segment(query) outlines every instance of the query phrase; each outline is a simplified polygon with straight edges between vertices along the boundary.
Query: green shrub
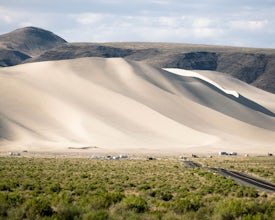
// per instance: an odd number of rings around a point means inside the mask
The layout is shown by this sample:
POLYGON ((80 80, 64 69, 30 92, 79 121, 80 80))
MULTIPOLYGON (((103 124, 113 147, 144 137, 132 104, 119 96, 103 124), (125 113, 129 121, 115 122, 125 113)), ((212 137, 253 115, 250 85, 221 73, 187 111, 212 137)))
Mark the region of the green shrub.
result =
POLYGON ((22 207, 18 208, 11 208, 7 211, 8 215, 8 218, 14 220, 18 220, 25 219, 26 216, 24 215, 26 215, 25 211, 26 210, 22 207))
POLYGON ((11 187, 6 183, 0 183, 0 191, 11 191, 11 187))
POLYGON ((271 219, 271 217, 274 213, 274 211, 275 205, 270 203, 271 202, 263 202, 259 203, 252 200, 245 200, 235 199, 229 198, 231 199, 226 199, 219 202, 215 208, 214 211, 214 219, 218 220, 237 219, 271 219))
POLYGON ((27 218, 32 219, 36 219, 40 217, 47 216, 51 216, 53 213, 53 209, 52 209, 50 204, 49 201, 46 200, 41 198, 36 198, 34 199, 28 200, 26 207, 26 214, 27 218))
POLYGON ((124 193, 113 191, 115 192, 110 192, 107 194, 107 198, 114 204, 118 203, 119 202, 125 197, 124 193))
POLYGON ((3 203, 0 202, 0 217, 6 217, 7 216, 7 212, 8 208, 9 208, 7 204, 3 203))
POLYGON ((237 190, 236 195, 238 197, 248 197, 257 198, 259 196, 258 192, 255 188, 249 187, 239 186, 237 190))
POLYGON ((50 191, 53 192, 57 192, 57 193, 61 191, 61 187, 59 183, 56 183, 50 186, 50 191))
POLYGON ((84 179, 89 177, 89 174, 85 173, 81 174, 80 177, 84 179))
POLYGON ((0 204, 3 203, 1 204, 6 204, 8 208, 9 207, 15 207, 21 205, 26 200, 18 193, 2 193, 4 194, 0 194, 0 204))
POLYGON ((90 207, 93 209, 97 210, 101 209, 105 209, 109 208, 112 203, 113 202, 109 200, 107 196, 103 194, 104 195, 96 195, 90 198, 90 207))
POLYGON ((173 195, 169 192, 163 192, 161 196, 161 199, 165 201, 170 201, 173 197, 173 195))
POLYGON ((95 210, 97 211, 92 211, 87 213, 84 215, 83 216, 83 220, 107 220, 109 218, 109 214, 107 210, 95 210))
POLYGON ((190 196, 191 197, 181 198, 179 199, 174 202, 174 210, 178 213, 186 213, 192 211, 192 212, 195 211, 199 210, 203 205, 201 202, 201 198, 200 197, 190 196))
POLYGON ((112 204, 115 204, 119 202, 125 197, 123 193, 119 192, 100 192, 102 193, 98 193, 90 197, 90 204, 91 208, 99 210, 101 209, 105 209, 109 208, 112 204))
POLYGON ((141 190, 146 190, 151 189, 151 186, 148 184, 143 184, 139 186, 138 189, 141 190))
POLYGON ((77 219, 81 216, 81 212, 82 213, 80 208, 73 206, 65 206, 63 207, 58 209, 57 213, 58 215, 58 219, 63 220, 73 220, 77 219))
POLYGON ((34 190, 35 188, 35 187, 34 183, 26 182, 24 184, 23 182, 22 189, 25 190, 34 190))
POLYGON ((139 196, 132 195, 130 196, 125 198, 123 201, 127 209, 133 210, 134 211, 138 213, 140 213, 144 212, 148 210, 148 205, 145 199, 139 196))
MULTIPOLYGON (((198 220, 205 219, 213 220, 232 219, 251 219, 264 220, 275 219, 275 196, 259 193, 254 189, 238 185, 232 180, 199 168, 194 169, 185 167, 177 160, 160 160, 145 162, 141 160, 125 160, 121 161, 62 158, 55 159, 37 158, 10 158, 0 157, 0 219, 83 219, 108 219, 112 220, 133 219, 194 219, 198 220)), ((260 175, 265 172, 269 175, 266 179, 275 180, 275 173, 273 168, 275 164, 275 158, 259 157, 249 158, 226 158, 227 162, 223 159, 198 159, 203 163, 207 162, 212 167, 219 167, 229 169, 233 164, 235 169, 242 172, 247 172, 249 168, 253 168, 252 173, 256 172, 260 175)))
POLYGON ((236 219, 241 216, 242 216, 243 211, 243 207, 240 200, 232 199, 225 199, 227 200, 220 201, 215 208, 214 219, 217 220, 232 220, 236 219))

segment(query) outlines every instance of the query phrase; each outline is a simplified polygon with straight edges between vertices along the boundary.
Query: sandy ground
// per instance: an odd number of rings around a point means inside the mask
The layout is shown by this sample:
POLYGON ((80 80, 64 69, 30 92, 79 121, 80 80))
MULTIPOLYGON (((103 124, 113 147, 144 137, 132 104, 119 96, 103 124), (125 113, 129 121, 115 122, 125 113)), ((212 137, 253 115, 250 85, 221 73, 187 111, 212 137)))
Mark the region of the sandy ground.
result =
MULTIPOLYGON (((24 157, 25 158, 82 158, 98 160, 107 160, 107 156, 111 156, 111 160, 115 159, 112 157, 119 157, 122 155, 127 156, 126 161, 127 159, 131 160, 142 159, 142 160, 150 158, 162 159, 166 159, 185 160, 189 158, 193 158, 193 154, 198 158, 218 158, 226 160, 230 159, 248 157, 264 157, 268 156, 266 152, 249 154, 239 153, 238 155, 234 156, 229 155, 225 156, 221 156, 216 152, 211 152, 207 153, 203 151, 195 153, 192 151, 189 152, 187 151, 178 152, 180 151, 153 151, 149 149, 140 149, 142 150, 136 149, 131 151, 127 150, 121 150, 117 149, 109 150, 104 149, 90 150, 78 150, 74 149, 76 150, 46 151, 41 150, 35 151, 0 151, 0 157, 20 158, 24 157), (11 153, 19 153, 19 155, 11 155, 11 153)), ((114 160, 125 160, 125 158, 117 158, 114 160)))
POLYGON ((239 153, 262 154, 268 152, 275 153, 275 95, 257 89, 221 73, 205 71, 190 71, 170 69, 156 69, 138 62, 130 62, 120 58, 81 58, 81 59, 35 63, 21 65, 0 69, 0 152, 16 151, 65 153, 96 154, 134 154, 174 155, 196 153, 209 154, 221 151, 235 151, 239 153))

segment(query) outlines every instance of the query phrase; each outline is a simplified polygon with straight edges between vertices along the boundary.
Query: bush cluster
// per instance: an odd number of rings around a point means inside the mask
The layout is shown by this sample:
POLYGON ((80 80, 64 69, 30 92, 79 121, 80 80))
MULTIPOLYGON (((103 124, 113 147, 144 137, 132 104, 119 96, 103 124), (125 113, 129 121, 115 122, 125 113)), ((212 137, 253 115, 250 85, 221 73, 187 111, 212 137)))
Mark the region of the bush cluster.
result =
MULTIPOLYGON (((152 161, 134 160, 115 161, 82 159, 52 159, 12 158, 0 157, 0 219, 104 219, 214 219, 218 220, 235 219, 273 219, 275 215, 275 195, 267 195, 254 189, 238 185, 232 180, 199 168, 190 168, 183 166, 179 160, 156 160, 152 161)), ((240 158, 240 165, 238 159, 234 159, 234 169, 249 170, 244 164, 253 163, 257 164, 257 169, 264 170, 271 170, 275 161, 268 158, 269 162, 261 164, 258 158, 246 160, 240 158)), ((226 168, 233 165, 232 161, 223 162, 208 159, 207 163, 226 168)), ((274 178, 274 172, 270 171, 268 179, 274 178)))

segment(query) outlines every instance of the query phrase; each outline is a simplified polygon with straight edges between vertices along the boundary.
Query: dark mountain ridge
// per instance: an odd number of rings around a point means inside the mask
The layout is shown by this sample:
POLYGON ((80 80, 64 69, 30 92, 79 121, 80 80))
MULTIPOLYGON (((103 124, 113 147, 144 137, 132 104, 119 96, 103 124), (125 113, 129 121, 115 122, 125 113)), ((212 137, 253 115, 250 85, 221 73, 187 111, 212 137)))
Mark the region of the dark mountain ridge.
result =
POLYGON ((189 44, 136 42, 104 43, 66 43, 66 41, 50 32, 38 28, 30 27, 17 30, 8 34, 0 36, 0 45, 6 45, 5 50, 9 50, 10 54, 3 51, 0 46, 0 66, 7 66, 14 65, 25 62, 34 62, 54 60, 72 59, 82 57, 122 57, 129 60, 142 61, 159 68, 171 67, 172 68, 180 68, 192 70, 210 70, 224 72, 233 76, 239 79, 269 92, 275 93, 275 49, 245 48, 239 47, 200 45, 189 44))
POLYGON ((18 29, 6 34, 0 35, 0 66, 9 66, 19 64, 25 60, 33 57, 38 56, 46 51, 66 42, 66 41, 53 33, 49 31, 40 28, 32 27, 27 27, 18 29))

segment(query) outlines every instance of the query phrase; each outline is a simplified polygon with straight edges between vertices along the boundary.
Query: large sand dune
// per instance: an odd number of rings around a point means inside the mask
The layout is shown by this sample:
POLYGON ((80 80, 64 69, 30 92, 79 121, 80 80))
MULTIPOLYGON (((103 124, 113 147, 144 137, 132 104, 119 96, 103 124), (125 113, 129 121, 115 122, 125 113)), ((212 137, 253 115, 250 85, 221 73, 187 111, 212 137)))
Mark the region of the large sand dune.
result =
POLYGON ((79 147, 98 146, 94 151, 133 152, 158 152, 170 154, 189 152, 216 152, 222 150, 253 153, 275 152, 275 95, 257 89, 221 73, 202 71, 195 72, 175 69, 156 69, 141 63, 129 61, 119 58, 106 59, 102 58, 84 58, 80 59, 34 63, 0 69, 0 136, 1 150, 65 151, 70 147, 79 147))

